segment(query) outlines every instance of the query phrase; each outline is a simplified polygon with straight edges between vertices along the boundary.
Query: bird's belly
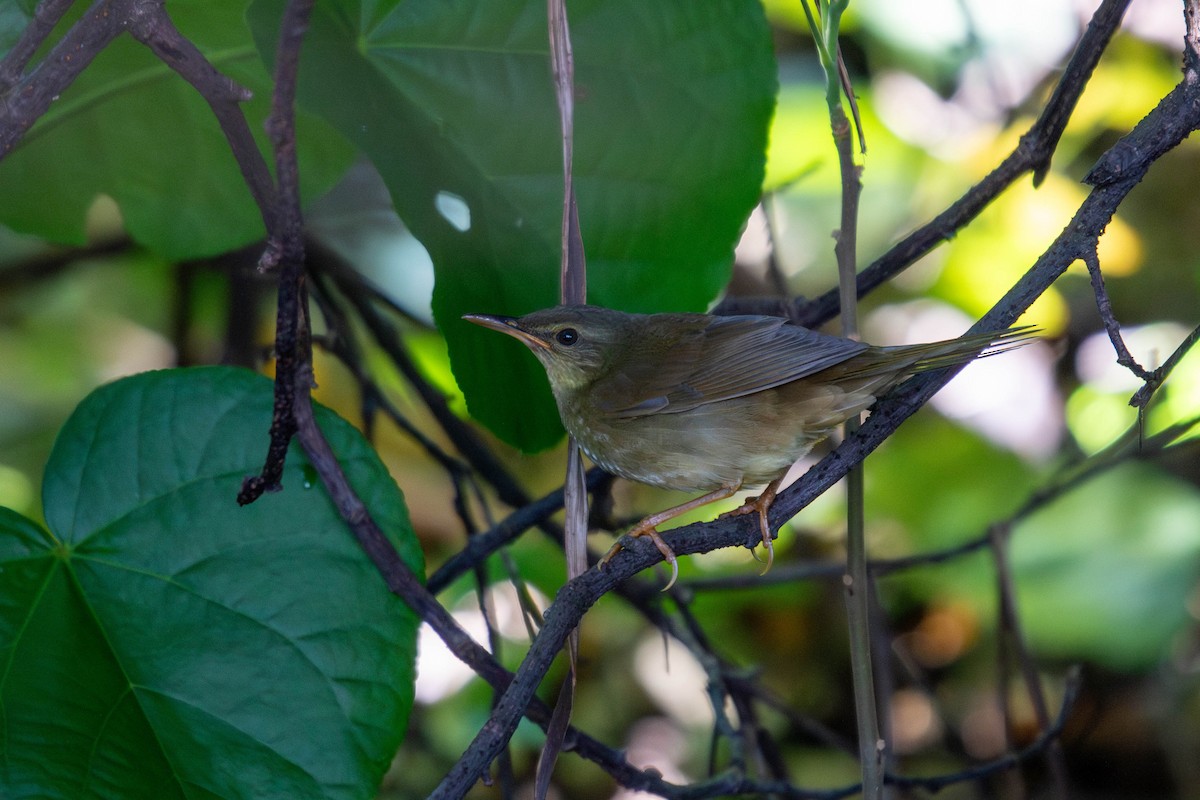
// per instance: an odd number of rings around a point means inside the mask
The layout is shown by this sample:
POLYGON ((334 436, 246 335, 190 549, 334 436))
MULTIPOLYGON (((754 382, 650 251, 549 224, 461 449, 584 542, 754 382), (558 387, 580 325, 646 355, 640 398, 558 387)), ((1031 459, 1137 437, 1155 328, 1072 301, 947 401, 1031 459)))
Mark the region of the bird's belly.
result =
POLYGON ((657 414, 621 419, 593 420, 587 427, 564 414, 564 422, 590 459, 605 470, 628 479, 668 489, 693 492, 710 491, 722 486, 754 487, 768 483, 781 475, 829 431, 808 431, 802 421, 782 419, 772 414, 770 420, 763 419, 762 408, 750 413, 734 400, 675 414, 657 414))

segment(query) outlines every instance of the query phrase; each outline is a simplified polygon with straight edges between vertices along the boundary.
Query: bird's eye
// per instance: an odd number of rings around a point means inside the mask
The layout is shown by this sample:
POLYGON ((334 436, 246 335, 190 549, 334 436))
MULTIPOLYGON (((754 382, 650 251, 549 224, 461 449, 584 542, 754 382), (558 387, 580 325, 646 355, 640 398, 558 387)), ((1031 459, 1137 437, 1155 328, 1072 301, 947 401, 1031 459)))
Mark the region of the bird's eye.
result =
POLYGON ((570 346, 574 344, 578 341, 579 335, 577 331, 573 328, 568 327, 557 332, 555 338, 558 343, 564 346, 570 346))

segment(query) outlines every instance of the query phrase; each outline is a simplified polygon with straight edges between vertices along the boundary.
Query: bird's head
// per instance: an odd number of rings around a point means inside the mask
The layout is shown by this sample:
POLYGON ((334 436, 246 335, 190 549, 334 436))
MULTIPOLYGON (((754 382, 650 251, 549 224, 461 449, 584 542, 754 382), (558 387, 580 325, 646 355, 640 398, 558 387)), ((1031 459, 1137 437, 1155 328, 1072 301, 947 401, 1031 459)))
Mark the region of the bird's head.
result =
POLYGON ((477 314, 464 315, 464 319, 487 328, 508 334, 524 343, 543 364, 555 394, 580 389, 592 383, 610 367, 613 358, 634 322, 636 315, 592 306, 559 306, 531 313, 518 318, 477 314))

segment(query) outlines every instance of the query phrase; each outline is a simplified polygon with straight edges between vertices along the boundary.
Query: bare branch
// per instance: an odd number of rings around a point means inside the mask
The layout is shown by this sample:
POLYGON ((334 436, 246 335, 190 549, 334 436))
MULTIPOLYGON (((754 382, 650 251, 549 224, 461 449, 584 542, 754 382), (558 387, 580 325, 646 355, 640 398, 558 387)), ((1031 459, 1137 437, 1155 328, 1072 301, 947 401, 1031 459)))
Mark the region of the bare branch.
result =
POLYGON ((1200 339, 1200 325, 1185 338, 1168 359, 1147 378, 1145 385, 1134 394, 1128 404, 1139 409, 1145 407, 1159 387, 1164 383, 1167 377, 1183 358, 1200 339))
POLYGON ((1105 285, 1098 258, 1097 252, 1093 249, 1083 253, 1083 259, 1088 269, 1100 316, 1117 355, 1117 363, 1127 368, 1143 381, 1150 381, 1153 376, 1136 361, 1128 349, 1120 332, 1120 326, 1115 317, 1105 285))
MULTIPOLYGON (((276 366, 275 399, 267 458, 261 474, 245 479, 237 500, 242 506, 252 502, 264 492, 279 490, 289 442, 297 432, 301 417, 298 410, 311 402, 311 347, 307 314, 307 292, 304 273, 305 249, 296 151, 294 107, 301 45, 315 0, 289 0, 281 20, 279 41, 276 54, 275 89, 267 128, 275 150, 278 198, 274 214, 275 226, 266 248, 263 260, 278 258, 280 267, 275 346, 276 366), (305 384, 298 379, 307 375, 305 384)), ((321 435, 315 429, 306 433, 309 437, 321 435)))
MULTIPOLYGON (((1035 662, 1026 642, 1017 605, 1015 579, 1011 569, 1008 546, 1011 531, 1007 525, 1002 524, 991 527, 989 537, 996 573, 999 623, 998 630, 1012 643, 1018 667, 1037 720, 1039 732, 1051 730, 1051 722, 1044 692, 1035 662)), ((1064 757, 1061 747, 1057 741, 1050 741, 1047 750, 1047 758, 1059 800, 1065 800, 1069 796, 1064 757)))

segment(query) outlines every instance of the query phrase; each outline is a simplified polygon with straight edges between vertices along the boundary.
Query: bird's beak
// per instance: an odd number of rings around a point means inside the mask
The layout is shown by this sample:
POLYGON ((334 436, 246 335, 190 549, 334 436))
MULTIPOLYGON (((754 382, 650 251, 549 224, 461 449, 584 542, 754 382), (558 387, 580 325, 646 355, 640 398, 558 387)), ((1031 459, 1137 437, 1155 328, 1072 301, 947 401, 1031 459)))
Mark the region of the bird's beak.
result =
POLYGON ((535 335, 521 328, 516 318, 508 317, 477 314, 465 314, 463 319, 487 328, 508 334, 521 341, 533 350, 541 349, 547 351, 550 347, 549 343, 535 335))

